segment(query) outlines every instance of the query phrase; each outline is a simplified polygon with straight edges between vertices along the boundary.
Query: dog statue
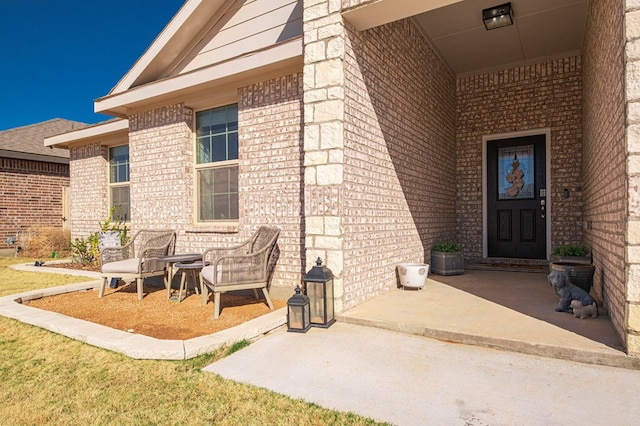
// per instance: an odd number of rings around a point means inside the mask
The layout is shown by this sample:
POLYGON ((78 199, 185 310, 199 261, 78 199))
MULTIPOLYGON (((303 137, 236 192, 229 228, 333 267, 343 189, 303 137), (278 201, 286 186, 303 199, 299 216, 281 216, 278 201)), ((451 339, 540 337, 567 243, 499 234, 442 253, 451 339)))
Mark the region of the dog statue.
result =
POLYGON ((548 282, 555 290, 560 300, 559 304, 554 310, 558 312, 572 312, 571 303, 572 300, 577 300, 583 306, 588 306, 595 303, 594 299, 583 289, 571 283, 569 275, 566 271, 553 270, 548 276, 548 282))
POLYGON ((598 308, 596 303, 590 304, 592 305, 583 306, 579 300, 571 300, 570 306, 573 310, 574 317, 582 319, 589 318, 597 318, 599 313, 598 308))

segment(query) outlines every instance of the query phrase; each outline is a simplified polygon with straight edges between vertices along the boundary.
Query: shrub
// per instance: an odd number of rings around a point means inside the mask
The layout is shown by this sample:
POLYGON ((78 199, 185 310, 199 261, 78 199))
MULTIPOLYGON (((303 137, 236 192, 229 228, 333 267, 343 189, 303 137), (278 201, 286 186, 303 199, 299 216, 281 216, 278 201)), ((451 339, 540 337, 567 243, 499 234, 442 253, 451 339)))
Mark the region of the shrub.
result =
MULTIPOLYGON (((115 231, 119 231, 121 245, 128 243, 128 229, 126 225, 123 221, 113 221, 114 215, 116 208, 112 207, 106 219, 103 223, 99 223, 99 230, 90 234, 86 239, 82 238, 75 238, 69 245, 73 263, 79 263, 86 266, 96 262, 100 259, 99 242, 99 238, 100 232, 115 231)), ((118 217, 122 217, 118 213, 118 217)))
POLYGON ((458 247, 457 243, 448 241, 450 242, 440 242, 434 245, 432 250, 436 252, 455 252, 459 251, 459 247, 458 247))
POLYGON ((69 252, 70 232, 60 228, 50 227, 45 227, 36 225, 31 227, 26 231, 22 233, 21 241, 19 243, 21 247, 21 255, 26 257, 35 258, 51 258, 64 257, 68 256, 69 252))

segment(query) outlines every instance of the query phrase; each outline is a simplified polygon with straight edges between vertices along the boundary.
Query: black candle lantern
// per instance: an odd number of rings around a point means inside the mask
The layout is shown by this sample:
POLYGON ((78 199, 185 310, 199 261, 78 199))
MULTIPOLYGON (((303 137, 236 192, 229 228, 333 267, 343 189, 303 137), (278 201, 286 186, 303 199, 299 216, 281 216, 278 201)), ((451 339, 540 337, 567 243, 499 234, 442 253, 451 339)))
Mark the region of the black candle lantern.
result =
POLYGON ((287 302, 288 313, 287 318, 287 331, 294 332, 306 332, 310 327, 310 308, 309 299, 306 295, 302 294, 299 284, 295 289, 295 293, 287 302))
POLYGON ((325 266, 321 266, 323 261, 318 257, 316 264, 306 275, 304 280, 306 293, 309 298, 310 308, 310 321, 312 326, 327 328, 335 322, 334 307, 334 300, 333 275, 332 271, 325 266))

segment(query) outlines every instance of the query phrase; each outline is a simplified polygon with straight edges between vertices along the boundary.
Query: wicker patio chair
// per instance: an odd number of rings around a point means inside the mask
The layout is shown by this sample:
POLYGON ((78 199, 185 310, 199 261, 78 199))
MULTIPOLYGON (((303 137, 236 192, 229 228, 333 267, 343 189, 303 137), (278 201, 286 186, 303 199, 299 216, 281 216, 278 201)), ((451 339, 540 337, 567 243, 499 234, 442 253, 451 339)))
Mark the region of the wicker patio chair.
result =
POLYGON ((101 251, 101 276, 103 280, 99 290, 99 298, 103 297, 107 283, 112 278, 119 278, 127 282, 136 281, 138 299, 143 300, 143 280, 148 277, 157 276, 163 276, 165 271, 165 263, 157 261, 157 257, 166 256, 173 253, 175 242, 175 232, 171 230, 140 230, 134 236, 130 242, 121 247, 104 247, 101 251))
POLYGON ((262 289, 263 294, 270 309, 273 310, 273 305, 269 296, 268 289, 270 275, 278 256, 277 240, 280 230, 274 227, 261 226, 249 240, 237 246, 229 248, 211 248, 205 251, 202 258, 204 267, 200 273, 200 282, 204 306, 208 301, 208 291, 211 290, 214 294, 214 318, 218 318, 220 313, 220 297, 221 293, 238 290, 253 289, 257 299, 258 295, 257 289, 262 289))

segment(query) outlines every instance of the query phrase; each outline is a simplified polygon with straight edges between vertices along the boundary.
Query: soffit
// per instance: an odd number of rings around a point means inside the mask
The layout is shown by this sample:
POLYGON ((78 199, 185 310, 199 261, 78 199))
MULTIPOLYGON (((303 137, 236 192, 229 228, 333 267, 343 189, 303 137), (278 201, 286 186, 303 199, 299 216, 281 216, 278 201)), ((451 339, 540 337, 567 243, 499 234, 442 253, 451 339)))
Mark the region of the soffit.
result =
POLYGON ((540 59, 577 54, 582 50, 588 5, 589 0, 511 0, 514 25, 489 31, 485 29, 481 18, 483 9, 498 5, 505 2, 492 0, 466 0, 413 16, 414 21, 442 58, 456 74, 471 74, 486 70, 501 68, 520 63, 529 63, 540 59))

